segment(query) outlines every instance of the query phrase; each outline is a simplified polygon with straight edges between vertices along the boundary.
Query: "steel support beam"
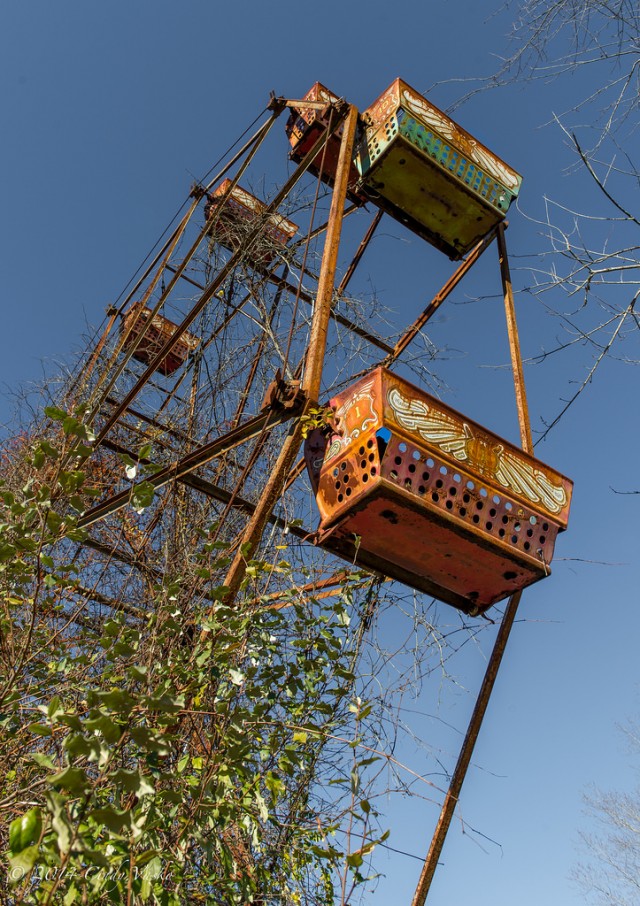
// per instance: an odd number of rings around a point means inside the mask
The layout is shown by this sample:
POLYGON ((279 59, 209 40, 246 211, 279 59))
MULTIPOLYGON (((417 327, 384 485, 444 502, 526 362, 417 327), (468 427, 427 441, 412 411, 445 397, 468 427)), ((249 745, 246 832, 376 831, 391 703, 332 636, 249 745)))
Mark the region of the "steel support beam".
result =
MULTIPOLYGON (((158 351, 134 386, 125 395, 120 405, 102 427, 96 439, 98 445, 128 405, 130 405, 157 369, 159 365, 173 349, 184 334, 217 291, 244 254, 250 250, 264 228, 264 220, 261 218, 259 223, 249 231, 242 247, 237 249, 217 274, 195 304, 158 351)), ((339 126, 343 118, 340 114, 336 113, 332 129, 322 134, 304 158, 296 170, 270 203, 266 207, 264 213, 267 216, 277 210, 279 206, 306 171, 330 136, 339 126)), ((164 295, 168 294, 197 248, 209 228, 207 224, 173 277, 164 295)))
MULTIPOLYGON (((441 811, 440 815, 412 902, 411 906, 424 906, 460 794, 490 699, 523 592, 518 590, 509 600, 493 648, 476 702, 441 811)), ((517 405, 522 448, 533 456, 533 448, 513 297, 506 245, 504 237, 505 223, 500 223, 490 237, 497 236, 499 259, 517 405)), ((481 243, 472 254, 487 247, 481 243)))
POLYGON ((440 815, 412 902, 411 906, 424 906, 452 818, 459 799, 461 790, 480 730, 515 617, 522 593, 520 590, 510 598, 501 624, 467 731, 459 755, 441 811, 440 815))
POLYGON ((497 228, 497 238, 500 268, 511 358, 517 409, 522 448, 532 456, 534 452, 520 346, 516 320, 514 300, 505 237, 505 224, 500 224, 497 228))
MULTIPOLYGON (((268 428, 270 429, 292 418, 295 413, 291 410, 275 413, 269 410, 248 421, 243 425, 200 447, 147 478, 144 482, 152 485, 156 490, 175 480, 180 480, 197 469, 245 442, 257 436, 268 428)), ((132 487, 98 504, 78 519, 77 527, 85 528, 101 520, 129 504, 135 494, 137 484, 132 487)))
POLYGON ((431 301, 422 313, 405 332, 395 345, 392 354, 383 362, 385 366, 392 364, 413 340, 475 263, 496 237, 496 232, 494 228, 487 236, 476 245, 447 282, 431 301))
MULTIPOLYGON (((334 291, 337 260, 349 175, 359 111, 350 105, 345 122, 338 160, 316 299, 314 308, 309 345, 302 385, 306 398, 303 415, 307 412, 310 404, 316 402, 319 396, 326 345, 326 339, 334 291)), ((226 599, 229 604, 234 601, 246 572, 247 553, 255 550, 274 507, 282 493, 285 481, 293 466, 303 437, 303 421, 298 417, 293 424, 265 486, 260 500, 245 530, 240 547, 229 569, 225 581, 228 591, 226 599)))

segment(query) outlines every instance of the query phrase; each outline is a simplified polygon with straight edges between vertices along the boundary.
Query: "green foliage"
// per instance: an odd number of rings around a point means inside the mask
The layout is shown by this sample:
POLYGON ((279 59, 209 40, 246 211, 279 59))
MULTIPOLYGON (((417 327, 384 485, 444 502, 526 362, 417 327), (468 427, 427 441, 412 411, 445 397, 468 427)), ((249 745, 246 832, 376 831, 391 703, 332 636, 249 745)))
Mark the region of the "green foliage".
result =
MULTIPOLYGON (((194 548, 190 574, 158 581, 146 604, 143 619, 115 606, 97 618, 87 611, 89 569, 76 519, 92 495, 85 445, 93 436, 75 417, 53 408, 46 413, 62 430, 55 440, 40 441, 29 454, 30 477, 22 487, 3 488, 0 507, 0 582, 4 603, 0 618, 0 746, 3 752, 0 804, 7 828, 4 897, 14 903, 93 903, 334 904, 339 873, 352 887, 364 882, 363 863, 377 842, 370 825, 375 814, 362 791, 362 776, 373 759, 358 759, 359 726, 370 710, 353 697, 353 666, 359 635, 349 612, 348 591, 326 604, 291 594, 291 606, 279 610, 253 593, 261 577, 276 575, 281 583, 295 583, 288 563, 249 562, 243 597, 228 607, 219 578, 229 558, 224 544, 205 534, 194 548), (320 755, 330 746, 336 773, 320 783, 320 755), (357 847, 350 852, 354 826, 361 828, 357 847)), ((153 487, 144 481, 133 488, 132 507, 142 513, 153 502, 153 487)))

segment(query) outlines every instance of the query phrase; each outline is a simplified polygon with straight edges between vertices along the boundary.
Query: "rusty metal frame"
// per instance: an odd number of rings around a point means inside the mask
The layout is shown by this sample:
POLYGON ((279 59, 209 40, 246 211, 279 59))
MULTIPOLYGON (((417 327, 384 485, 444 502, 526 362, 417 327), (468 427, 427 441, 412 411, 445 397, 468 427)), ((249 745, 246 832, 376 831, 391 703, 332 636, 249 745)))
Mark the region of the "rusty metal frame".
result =
MULTIPOLYGON (((333 309, 330 316, 333 320, 388 354, 393 354, 394 348, 381 338, 373 334, 333 309)), ((283 277, 278 277, 274 272, 275 268, 266 272, 265 278, 277 287, 287 288, 293 295, 297 293, 299 298, 308 304, 313 304, 313 295, 301 287, 297 287, 283 277)), ((339 298, 344 291, 371 237, 367 233, 363 240, 364 246, 358 255, 358 259, 351 262, 340 285, 336 290, 336 298, 339 298), (348 280, 344 281, 348 274, 348 280)), ((181 278, 203 292, 206 286, 181 273, 181 278)), ((327 227, 326 223, 312 233, 312 237, 325 231, 327 227)), ((348 216, 355 208, 345 208, 344 217, 348 216)), ((167 265, 167 270, 175 273, 175 269, 167 265)), ((306 269, 306 273, 315 279, 315 275, 306 269)))
MULTIPOLYGON (((190 473, 178 476, 177 481, 223 504, 251 513, 256 509, 255 503, 213 482, 190 473)), ((309 537, 311 530, 297 525, 292 525, 286 520, 275 515, 271 515, 268 521, 282 528, 287 529, 287 532, 303 540, 309 537)), ((146 458, 137 458, 134 452, 122 445, 111 440, 105 440, 103 444, 105 448, 118 454, 127 455, 142 465, 153 465, 153 460, 146 458)))
MULTIPOLYGON (((207 287, 200 298, 156 354, 134 386, 125 395, 119 407, 102 427, 96 438, 96 447, 101 442, 126 408, 137 396, 156 370, 158 365, 172 350, 182 336, 217 291, 231 271, 259 236, 263 227, 260 221, 248 233, 243 247, 236 250, 207 287)), ((332 133, 338 129, 344 118, 341 111, 337 111, 334 122, 322 133, 283 187, 266 207, 264 214, 268 215, 276 210, 305 172, 332 133)), ((163 299, 170 291, 199 245, 210 226, 208 221, 184 260, 177 270, 157 306, 162 303, 163 299)), ((257 150, 257 144, 252 151, 257 150)))
MULTIPOLYGON (((293 467, 302 439, 303 418, 319 398, 329 321, 331 316, 389 353, 384 365, 395 362, 488 247, 497 238, 499 260, 522 446, 531 455, 533 449, 505 237, 505 223, 498 224, 472 251, 412 325, 403 334, 393 348, 332 312, 338 251, 347 195, 349 173, 358 117, 355 106, 335 105, 337 117, 312 146, 290 179, 267 207, 267 214, 276 209, 316 157, 325 142, 345 121, 316 296, 300 292, 300 297, 313 304, 312 327, 302 384, 303 395, 297 408, 280 410, 272 408, 158 471, 147 480, 157 489, 176 480, 227 504, 252 512, 226 577, 227 602, 233 602, 245 575, 247 558, 259 542, 267 523, 287 524, 272 513, 285 485, 299 472, 293 467), (192 473, 201 466, 290 419, 292 426, 256 505, 192 473)), ((414 896, 411 906, 424 906, 496 680, 522 594, 518 592, 510 598, 505 611, 414 896)), ((260 232, 259 225, 248 236, 243 249, 235 252, 210 284, 204 288, 201 297, 146 369, 143 375, 108 418, 99 435, 99 443, 132 402, 164 358, 201 311, 260 232)), ((129 504, 136 485, 93 508, 78 520, 78 527, 87 527, 129 504)), ((339 293, 345 289, 382 216, 380 212, 375 217, 339 287, 339 293)), ((273 109, 280 111, 283 105, 324 109, 325 103, 275 100, 273 109)), ((280 288, 289 286, 288 281, 269 273, 266 277, 280 288)), ((172 285, 183 276, 185 263, 175 270, 172 285)), ((331 586, 331 578, 315 584, 315 588, 331 586)), ((117 444, 105 440, 105 445, 116 450, 117 444)), ((305 530, 290 528, 299 537, 305 530)))
POLYGON ((452 818, 459 799, 462 787, 486 711, 522 594, 520 590, 510 598, 503 618, 467 730, 441 811, 440 815, 412 902, 410 906, 424 906, 452 818))
MULTIPOLYGON (((143 298, 147 299, 165 270, 170 270, 176 275, 162 293, 152 312, 152 317, 160 310, 179 278, 190 279, 183 274, 187 264, 195 253, 211 224, 209 221, 202 229, 197 239, 178 269, 171 268, 168 263, 176 247, 201 199, 212 186, 236 163, 247 153, 248 155, 232 182, 235 185, 266 137, 275 121, 284 108, 276 104, 267 109, 272 109, 272 116, 264 123, 257 130, 207 185, 191 192, 192 201, 185 215, 120 305, 117 310, 117 314, 121 314, 147 278, 165 255, 165 261, 159 267, 143 298)), ((134 342, 125 351, 125 346, 131 330, 127 330, 120 339, 111 357, 109 365, 114 365, 120 354, 124 353, 115 373, 111 377, 101 395, 93 405, 87 418, 88 422, 97 415, 105 396, 110 391, 144 337, 151 324, 150 318, 143 326, 134 342)), ((114 318, 107 328, 104 339, 113 327, 114 318)), ((93 392, 93 398, 100 388, 101 381, 93 392)))
MULTIPOLYGON (((410 906, 424 906, 456 807, 490 699, 523 592, 519 591, 510 597, 502 619, 457 761, 415 892, 410 906)), ((505 222, 495 228, 511 358, 522 449, 530 455, 534 453, 515 310, 505 237, 505 222)))
POLYGON ((413 322, 396 343, 392 352, 382 363, 387 367, 394 362, 413 340, 467 273, 493 241, 496 237, 496 228, 493 228, 484 239, 480 241, 459 266, 442 288, 433 298, 423 312, 413 322))
MULTIPOLYGON (((338 254, 351 161, 358 118, 358 109, 349 105, 342 136, 318 286, 314 308, 309 344, 302 383, 302 388, 305 398, 303 417, 307 412, 310 404, 316 402, 319 396, 326 345, 326 339, 333 297, 338 254)), ((255 550, 268 519, 282 493, 284 483, 293 465, 303 438, 303 420, 299 416, 294 422, 264 488, 259 502, 242 536, 240 547, 231 564, 224 583, 228 589, 226 600, 229 604, 234 601, 246 572, 247 552, 255 550)), ((317 152, 316 143, 304 160, 315 159, 317 152)))
MULTIPOLYGON (((175 480, 180 480, 202 466, 258 435, 267 427, 272 428, 292 418, 296 411, 290 410, 281 412, 268 411, 248 420, 245 424, 198 448, 145 479, 145 483, 151 484, 156 490, 175 480)), ((95 506, 78 519, 77 526, 84 529, 128 505, 135 493, 138 483, 132 487, 95 506)))

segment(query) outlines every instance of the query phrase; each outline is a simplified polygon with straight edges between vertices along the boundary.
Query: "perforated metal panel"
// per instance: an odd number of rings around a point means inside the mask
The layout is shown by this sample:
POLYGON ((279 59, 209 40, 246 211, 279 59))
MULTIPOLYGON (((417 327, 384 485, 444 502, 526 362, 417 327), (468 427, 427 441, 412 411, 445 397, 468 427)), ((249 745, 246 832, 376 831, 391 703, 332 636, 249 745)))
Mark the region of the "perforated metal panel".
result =
POLYGON ((333 400, 335 430, 329 437, 318 431, 308 439, 306 454, 321 516, 318 543, 349 559, 430 593, 464 610, 483 610, 517 590, 548 575, 557 533, 566 527, 571 493, 571 482, 433 398, 382 368, 377 370, 333 400))
POLYGON ((361 176, 360 189, 371 201, 451 257, 460 258, 503 219, 511 203, 520 190, 521 176, 436 107, 398 78, 362 115, 366 127, 358 147, 356 165, 361 176))

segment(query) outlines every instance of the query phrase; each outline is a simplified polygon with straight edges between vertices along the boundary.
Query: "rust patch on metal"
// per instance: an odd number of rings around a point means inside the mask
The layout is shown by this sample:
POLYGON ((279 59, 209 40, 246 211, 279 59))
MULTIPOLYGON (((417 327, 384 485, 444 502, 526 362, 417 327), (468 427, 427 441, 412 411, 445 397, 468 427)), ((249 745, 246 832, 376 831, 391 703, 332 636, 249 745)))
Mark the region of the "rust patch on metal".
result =
POLYGON ((281 215, 274 212, 266 214, 267 205, 262 201, 238 185, 233 186, 231 179, 224 179, 212 193, 208 193, 204 213, 207 220, 211 219, 217 213, 209 231, 211 237, 231 251, 235 251, 242 246, 248 232, 262 219, 264 223, 262 234, 256 241, 251 252, 251 258, 262 266, 268 265, 274 258, 278 248, 283 249, 298 231, 298 225, 281 215))
MULTIPOLYGON (((290 115, 284 127, 291 146, 290 158, 298 163, 327 128, 332 107, 337 108, 344 101, 319 82, 316 82, 302 99, 304 103, 297 107, 292 104, 290 115), (315 106, 306 106, 309 101, 315 106)), ((344 127, 342 125, 329 139, 325 149, 318 154, 309 168, 310 172, 332 187, 335 178, 341 139, 344 127)), ((349 172, 347 196, 353 203, 362 204, 365 199, 355 186, 360 176, 352 160, 349 172)))
MULTIPOLYGON (((126 336, 123 348, 128 349, 137 344, 131 356, 146 364, 150 363, 177 329, 178 325, 158 314, 153 315, 150 309, 139 303, 134 303, 121 321, 121 333, 126 336)), ((199 338, 184 330, 175 346, 157 365, 157 370, 165 376, 173 374, 186 360, 190 352, 194 350, 200 342, 199 338)))

